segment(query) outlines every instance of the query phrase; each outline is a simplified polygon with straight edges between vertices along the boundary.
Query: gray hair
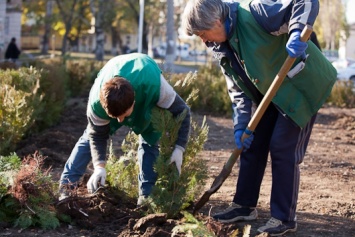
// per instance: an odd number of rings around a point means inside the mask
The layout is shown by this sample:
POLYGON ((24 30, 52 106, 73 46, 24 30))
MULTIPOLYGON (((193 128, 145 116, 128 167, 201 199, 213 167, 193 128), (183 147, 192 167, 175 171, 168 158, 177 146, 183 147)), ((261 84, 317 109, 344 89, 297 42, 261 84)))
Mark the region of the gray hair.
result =
POLYGON ((187 4, 184 11, 182 18, 182 29, 190 36, 200 31, 205 30, 210 30, 214 25, 217 20, 221 20, 223 23, 228 14, 227 7, 221 0, 190 0, 187 4))

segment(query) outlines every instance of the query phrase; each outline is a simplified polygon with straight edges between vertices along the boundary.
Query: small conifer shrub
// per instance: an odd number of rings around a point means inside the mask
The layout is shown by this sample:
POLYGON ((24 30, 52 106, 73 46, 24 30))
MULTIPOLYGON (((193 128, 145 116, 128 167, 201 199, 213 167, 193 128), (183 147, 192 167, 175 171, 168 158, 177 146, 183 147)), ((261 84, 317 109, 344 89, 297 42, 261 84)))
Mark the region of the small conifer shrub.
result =
POLYGON ((345 108, 351 108, 355 107, 355 82, 351 81, 337 81, 332 89, 330 96, 329 96, 327 101, 330 105, 334 105, 338 107, 345 108))
POLYGON ((122 143, 121 148, 124 153, 124 155, 118 158, 115 155, 112 148, 112 140, 110 146, 109 157, 106 166, 107 173, 107 177, 106 181, 111 189, 116 190, 124 191, 128 197, 133 198, 138 198, 138 174, 139 170, 137 162, 138 136, 133 133, 134 132, 129 132, 122 143))
POLYGON ((43 170, 42 167, 45 158, 37 152, 36 153, 23 159, 20 169, 16 176, 12 187, 10 193, 19 202, 21 206, 18 217, 14 222, 14 227, 26 228, 33 226, 39 226, 43 229, 56 229, 60 224, 59 220, 56 215, 56 211, 53 205, 56 199, 55 195, 53 190, 57 190, 56 184, 52 179, 51 175, 49 174, 50 170, 43 170))
POLYGON ((152 118, 153 126, 162 133, 160 144, 160 154, 157 159, 156 163, 154 167, 158 177, 155 185, 146 203, 148 208, 148 212, 155 213, 166 213, 169 218, 177 217, 179 213, 190 205, 201 192, 207 178, 208 178, 206 165, 202 159, 196 156, 203 148, 203 146, 207 139, 208 131, 208 127, 204 120, 201 126, 198 126, 196 122, 192 121, 191 133, 184 153, 181 173, 179 176, 175 163, 169 164, 169 161, 174 148, 175 142, 177 138, 179 129, 182 121, 187 113, 182 114, 175 119, 170 112, 166 110, 158 108, 154 108, 152 118))

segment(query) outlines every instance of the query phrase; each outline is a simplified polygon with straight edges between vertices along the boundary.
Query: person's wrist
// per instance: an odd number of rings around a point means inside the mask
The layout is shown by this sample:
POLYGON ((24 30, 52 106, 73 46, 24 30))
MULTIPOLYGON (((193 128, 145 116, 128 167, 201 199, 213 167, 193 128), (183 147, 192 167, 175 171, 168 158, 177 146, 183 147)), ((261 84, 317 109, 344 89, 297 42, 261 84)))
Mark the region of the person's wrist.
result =
POLYGON ((176 144, 175 147, 175 149, 179 149, 181 152, 185 152, 185 148, 181 146, 176 144))
POLYGON ((292 31, 291 29, 290 35, 297 32, 298 33, 299 33, 300 35, 301 31, 300 29, 293 29, 292 31))
POLYGON ((99 164, 95 164, 94 167, 95 168, 105 168, 105 163, 97 163, 99 164))
POLYGON ((236 129, 234 132, 234 134, 238 134, 243 133, 245 129, 236 129))

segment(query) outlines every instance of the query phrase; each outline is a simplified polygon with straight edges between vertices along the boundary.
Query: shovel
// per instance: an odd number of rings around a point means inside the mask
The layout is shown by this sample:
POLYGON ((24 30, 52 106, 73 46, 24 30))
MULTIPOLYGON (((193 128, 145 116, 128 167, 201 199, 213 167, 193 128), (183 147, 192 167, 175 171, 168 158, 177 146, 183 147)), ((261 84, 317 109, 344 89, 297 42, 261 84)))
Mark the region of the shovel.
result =
MULTIPOLYGON (((284 79, 294 63, 296 59, 288 56, 269 88, 262 100, 260 104, 249 122, 246 130, 253 132, 258 124, 265 111, 281 85, 284 79)), ((194 214, 209 200, 210 196, 218 190, 229 175, 236 161, 242 152, 243 148, 240 149, 236 148, 233 152, 220 173, 215 179, 210 189, 205 192, 197 203, 194 207, 193 214, 194 214)), ((301 34, 301 41, 306 42, 309 38, 312 32, 312 27, 307 24, 301 34)), ((244 132, 241 140, 243 141, 250 136, 251 133, 248 134, 244 132)))

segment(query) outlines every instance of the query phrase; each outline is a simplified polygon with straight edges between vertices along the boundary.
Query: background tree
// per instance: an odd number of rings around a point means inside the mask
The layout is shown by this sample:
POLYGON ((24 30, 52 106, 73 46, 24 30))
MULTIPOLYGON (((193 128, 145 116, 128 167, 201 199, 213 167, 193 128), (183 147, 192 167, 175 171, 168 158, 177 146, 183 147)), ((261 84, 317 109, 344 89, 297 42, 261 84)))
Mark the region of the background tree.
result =
POLYGON ((41 43, 42 45, 42 54, 46 54, 48 52, 49 44, 49 37, 51 28, 52 8, 51 4, 52 0, 41 0, 37 1, 29 0, 27 1, 23 1, 22 8, 23 6, 22 23, 22 29, 26 33, 22 35, 32 34, 30 35, 40 34, 42 28, 44 27, 44 32, 41 43), (31 22, 31 24, 26 24, 27 22, 31 22))
POLYGON ((92 15, 91 14, 89 6, 89 1, 85 0, 80 0, 77 5, 77 9, 75 9, 77 17, 74 18, 73 21, 72 27, 70 32, 68 35, 68 40, 70 44, 71 51, 78 51, 79 47, 79 42, 80 38, 84 36, 86 33, 91 27, 90 20, 92 15))
POLYGON ((158 37, 159 43, 160 43, 164 41, 165 43, 166 33, 166 26, 165 22, 166 18, 166 2, 160 1, 148 1, 145 5, 146 12, 145 13, 145 19, 149 19, 149 21, 147 21, 149 34, 148 37, 148 54, 153 57, 153 51, 154 39, 158 37))
POLYGON ((96 60, 101 61, 103 61, 105 52, 104 51, 104 47, 105 37, 103 24, 104 22, 104 13, 105 9, 104 4, 105 6, 106 2, 102 0, 90 0, 90 7, 92 14, 95 18, 95 29, 96 41, 95 56, 96 60))
MULTIPOLYGON (((24 30, 33 34, 43 34, 41 43, 42 47, 41 54, 48 54, 51 33, 52 34, 59 34, 67 37, 64 43, 71 42, 71 48, 77 48, 79 39, 83 35, 82 32, 89 29, 90 25, 89 21, 91 16, 87 15, 90 13, 88 6, 88 0, 76 0, 77 3, 75 8, 71 9, 74 6, 72 1, 65 1, 43 0, 35 1, 33 0, 23 1, 23 17, 22 21, 24 30), (31 29, 26 25, 30 21, 31 29)), ((61 48, 64 53, 67 49, 67 46, 61 48)))
POLYGON ((54 4, 53 0, 48 0, 46 3, 46 12, 44 24, 44 33, 42 39, 42 48, 41 53, 43 54, 47 54, 49 49, 49 42, 51 30, 52 16, 53 8, 53 4, 54 4))
POLYGON ((124 0, 116 0, 114 1, 106 1, 105 6, 103 18, 103 22, 102 27, 103 25, 104 32, 111 32, 111 39, 112 45, 111 52, 114 56, 119 50, 122 53, 126 53, 127 46, 129 39, 123 40, 123 34, 133 34, 137 33, 136 29, 137 29, 136 21, 134 12, 131 11, 131 6, 124 0))
POLYGON ((342 0, 320 0, 320 9, 318 17, 314 28, 323 49, 330 50, 334 50, 338 48, 339 44, 340 31, 347 29, 347 24, 345 18, 345 9, 342 0))
MULTIPOLYGON (((128 43, 132 44, 129 37, 123 39, 124 34, 136 34, 139 20, 139 6, 138 1, 124 0, 114 0, 110 1, 96 0, 36 0, 27 0, 23 2, 23 23, 32 18, 31 24, 22 27, 32 35, 39 34, 43 34, 41 43, 42 45, 42 54, 48 53, 50 37, 51 34, 58 34, 63 36, 62 50, 62 54, 66 52, 68 41, 73 51, 78 47, 79 39, 85 35, 90 26, 90 21, 93 16, 96 20, 95 31, 97 43, 97 50, 95 49, 96 59, 102 60, 104 53, 104 44, 105 34, 110 33, 112 45, 111 52, 114 56, 119 51, 126 54, 125 47, 128 43)), ((166 0, 157 1, 153 0, 145 0, 143 36, 142 48, 144 53, 147 53, 152 56, 152 50, 155 43, 152 39, 157 39, 159 43, 166 42, 167 38, 167 33, 174 36, 174 42, 180 38, 177 37, 181 19, 181 14, 187 0, 178 0, 174 1, 166 0), (171 17, 174 16, 173 23, 174 33, 168 32, 172 30, 171 17), (172 9, 173 13, 168 15, 168 9, 172 9)), ((320 11, 314 27, 316 33, 323 49, 329 49, 334 50, 339 47, 340 32, 344 30, 342 37, 349 35, 349 28, 345 18, 345 7, 343 4, 344 0, 320 0, 320 11)), ((168 49, 168 55, 172 54, 168 49)), ((171 40, 173 36, 168 36, 171 40)))
POLYGON ((173 71, 173 63, 175 59, 175 47, 176 45, 174 33, 175 33, 174 20, 174 1, 172 0, 167 0, 167 21, 166 25, 167 30, 166 32, 167 36, 166 43, 167 44, 166 55, 165 59, 166 61, 164 65, 165 67, 165 71, 173 71))
POLYGON ((119 52, 123 52, 123 45, 124 43, 122 39, 121 33, 123 32, 127 32, 127 29, 123 26, 128 24, 123 22, 126 21, 129 11, 127 15, 127 6, 121 1, 109 1, 105 4, 109 5, 109 9, 107 9, 107 10, 104 17, 104 21, 108 23, 109 28, 107 30, 112 33, 111 34, 111 54, 115 55, 119 52))
POLYGON ((65 29, 62 42, 62 47, 61 51, 62 55, 65 55, 67 48, 67 46, 68 36, 72 28, 73 22, 76 15, 76 12, 73 10, 75 9, 78 2, 83 0, 55 0, 61 17, 65 27, 65 29))

